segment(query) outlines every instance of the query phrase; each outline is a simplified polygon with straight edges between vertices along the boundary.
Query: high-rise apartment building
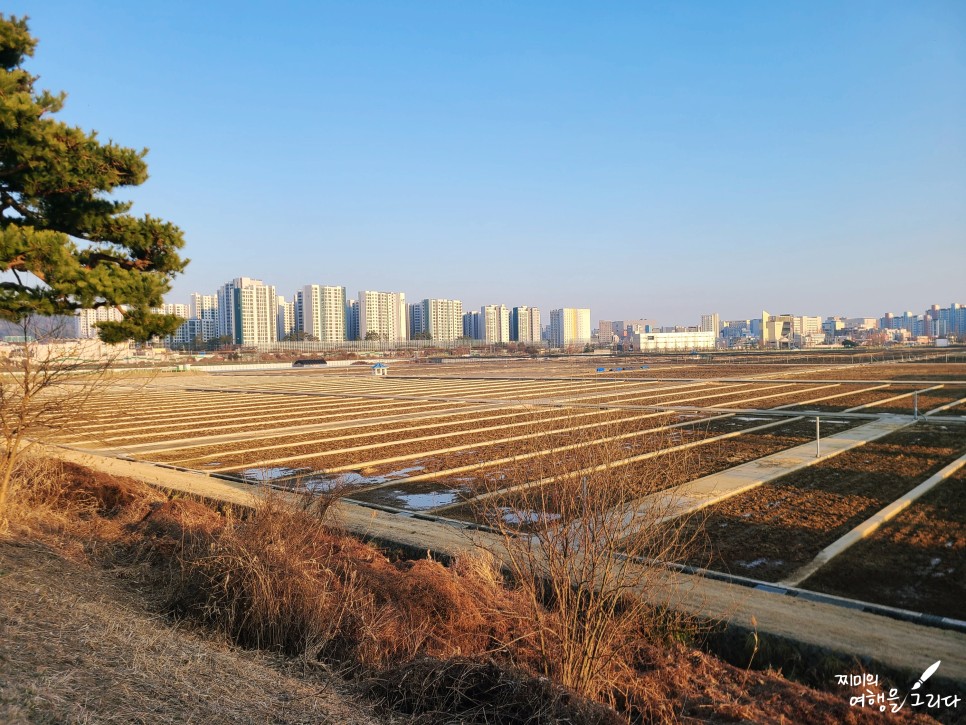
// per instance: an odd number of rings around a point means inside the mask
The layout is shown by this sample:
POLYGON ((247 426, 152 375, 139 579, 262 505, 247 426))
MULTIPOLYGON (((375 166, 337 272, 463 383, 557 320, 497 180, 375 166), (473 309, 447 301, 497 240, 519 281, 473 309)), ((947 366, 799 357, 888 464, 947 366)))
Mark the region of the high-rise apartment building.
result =
POLYGON ((219 336, 231 338, 234 344, 250 346, 271 344, 277 342, 277 297, 275 287, 255 279, 242 277, 225 284, 218 291, 218 330, 219 336))
POLYGON ((717 312, 705 315, 701 315, 701 319, 699 327, 699 331, 704 332, 713 332, 717 337, 721 330, 720 318, 717 312))
POLYGON ((355 341, 360 339, 359 332, 359 307, 358 300, 348 299, 347 298, 345 308, 346 340, 355 341))
POLYGON ((277 337, 279 341, 284 341, 297 331, 295 324, 295 300, 287 301, 284 296, 277 296, 277 337))
POLYGON ((480 308, 480 329, 481 337, 486 343, 493 344, 505 343, 510 341, 510 311, 505 305, 487 305, 480 308))
POLYGON ((454 341, 463 335, 463 308, 461 300, 455 300, 428 298, 420 302, 420 316, 422 327, 421 331, 429 334, 432 340, 446 342, 454 341))
POLYGON ((541 339, 541 326, 540 309, 533 307, 519 306, 512 309, 510 320, 510 340, 525 343, 539 343, 541 339))
POLYGON ((465 312, 462 319, 463 337, 476 340, 482 339, 481 326, 481 316, 479 312, 473 311, 465 312))
POLYGON ((408 339, 408 311, 404 293, 368 291, 360 291, 358 295, 359 301, 359 334, 362 339, 378 339, 390 342, 404 341, 408 339))
POLYGON ((340 342, 346 339, 345 311, 346 303, 345 288, 341 286, 305 285, 302 290, 302 331, 316 340, 323 342, 340 342))
POLYGON ((123 313, 113 306, 106 305, 98 308, 86 308, 77 310, 75 314, 75 337, 82 339, 92 339, 97 337, 96 324, 100 322, 118 322, 123 321, 123 313))
POLYGON ((218 336, 218 296, 195 293, 191 295, 191 318, 198 320, 197 331, 204 342, 214 339, 218 336))
POLYGON ((550 311, 550 344, 555 347, 565 347, 573 345, 582 345, 591 342, 590 313, 590 308, 563 308, 550 311))
POLYGON ((417 302, 408 305, 408 326, 410 339, 423 339, 423 334, 427 332, 426 325, 422 303, 417 302))

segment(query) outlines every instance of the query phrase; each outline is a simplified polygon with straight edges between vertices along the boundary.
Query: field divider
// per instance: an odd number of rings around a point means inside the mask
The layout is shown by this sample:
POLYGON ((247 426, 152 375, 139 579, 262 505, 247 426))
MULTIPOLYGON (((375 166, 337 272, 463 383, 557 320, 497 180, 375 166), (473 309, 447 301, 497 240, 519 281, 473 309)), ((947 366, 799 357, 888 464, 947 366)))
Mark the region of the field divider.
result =
MULTIPOLYGON (((702 445, 732 438, 748 433, 768 429, 802 420, 802 417, 780 419, 776 421, 695 441, 662 448, 649 452, 570 472, 567 476, 580 476, 609 470, 674 452, 686 450, 702 445)), ((513 492, 543 486, 558 480, 561 476, 550 476, 533 481, 506 487, 501 489, 480 494, 472 498, 438 507, 425 512, 434 515, 440 512, 506 495, 513 492)), ((541 455, 560 452, 588 445, 585 443, 577 444, 506 458, 499 461, 487 461, 485 466, 524 460, 541 455)), ((397 484, 404 482, 439 477, 443 474, 450 475, 470 470, 478 470, 484 466, 477 464, 436 473, 399 480, 391 482, 397 484)), ((731 417, 733 413, 723 415, 696 421, 689 421, 643 431, 638 434, 664 430, 731 417)), ((603 439, 592 443, 607 442, 612 439, 603 439)), ((634 434, 627 434, 621 438, 629 437, 634 434)))
POLYGON ((751 490, 794 472, 804 469, 891 434, 911 424, 909 420, 902 418, 884 418, 823 438, 820 456, 815 456, 815 444, 810 442, 769 455, 665 490, 650 494, 632 503, 616 507, 608 514, 622 517, 621 530, 628 530, 634 519, 640 517, 644 521, 661 523, 690 514, 751 490))
POLYGON ((884 404, 922 393, 927 392, 945 387, 942 383, 924 389, 912 391, 881 400, 847 409, 845 412, 853 412, 869 408, 880 406, 884 404))
MULTIPOLYGON (((367 461, 363 461, 324 469, 326 473, 336 473, 368 468, 409 460, 460 451, 493 446, 533 438, 535 434, 530 433, 486 441, 477 441, 461 445, 367 461)), ((247 467, 261 467, 301 460, 321 458, 342 453, 344 449, 338 449, 329 452, 300 454, 261 461, 247 467)), ((597 427, 608 424, 597 422, 582 425, 553 429, 542 434, 546 435, 558 434, 597 427)), ((619 423, 642 420, 670 414, 662 412, 652 412, 613 422, 619 423)), ((232 471, 246 464, 235 464, 225 467, 206 469, 211 472, 219 473, 232 471)), ((374 446, 359 446, 352 450, 365 450, 374 446)), ((626 437, 635 434, 625 434, 615 439, 626 437)), ((610 438, 600 439, 600 441, 613 440, 610 438)), ((430 436, 431 439, 439 436, 430 436)), ((406 443, 411 441, 400 441, 406 443)))
MULTIPOLYGON (((869 387, 859 390, 848 391, 802 402, 791 403, 775 407, 774 410, 780 410, 790 408, 801 405, 809 405, 814 403, 821 402, 837 398, 850 396, 873 391, 874 390, 890 387, 889 383, 869 387)), ((839 388, 842 384, 836 384, 839 388)), ((832 414, 833 410, 828 412, 832 414)))
MULTIPOLYGON (((586 412, 560 415, 543 419, 457 430, 447 432, 388 441, 328 451, 316 455, 324 455, 351 452, 390 445, 399 445, 460 435, 469 435, 489 431, 577 418, 600 414, 599 410, 586 412)), ((358 433, 282 445, 263 446, 252 448, 217 452, 189 458, 177 459, 181 461, 198 461, 293 446, 301 446, 342 441, 374 435, 373 433, 358 433)), ((466 424, 471 425, 483 421, 510 417, 504 413, 465 421, 456 421, 452 425, 466 424)), ((386 430, 387 434, 420 430, 428 426, 422 425, 412 427, 386 430)), ((514 415, 512 417, 535 412, 531 409, 514 415)))
POLYGON ((930 416, 936 413, 947 410, 966 403, 966 397, 964 397, 930 410, 922 414, 925 416, 930 416))
POLYGON ((325 423, 316 423, 278 428, 260 429, 169 441, 133 444, 116 448, 132 454, 159 453, 195 447, 207 447, 221 443, 243 442, 247 440, 255 440, 275 438, 282 434, 308 434, 337 429, 350 429, 390 423, 414 421, 426 418, 443 418, 456 415, 471 414, 475 412, 512 409, 524 406, 506 405, 482 404, 461 409, 428 410, 414 413, 401 413, 383 416, 353 420, 330 421, 325 423))
MULTIPOLYGON (((742 434, 773 427, 787 423, 792 423, 811 417, 811 415, 802 415, 789 418, 782 418, 775 422, 764 425, 724 434, 719 436, 646 453, 630 458, 626 458, 579 471, 572 475, 581 475, 598 472, 614 466, 620 466, 647 460, 663 453, 669 453, 673 451, 686 450, 705 443, 733 438, 742 434)), ((533 486, 544 485, 553 481, 555 477, 551 477, 530 483, 525 483, 486 493, 476 497, 431 509, 429 513, 434 513, 458 507, 471 502, 482 500, 481 497, 489 498, 502 495, 533 486)), ((478 469, 482 467, 478 464, 474 466, 447 469, 447 475, 478 469)), ((725 418, 743 413, 753 414, 760 411, 749 410, 747 411, 733 411, 721 417, 725 418)), ((812 400, 807 400, 795 405, 806 405, 818 401, 812 400)), ((810 389, 819 390, 824 387, 836 387, 836 383, 831 385, 810 389)), ((706 418, 702 422, 717 420, 718 416, 710 418, 706 418)), ((414 480, 410 479, 400 479, 394 483, 414 480)), ((502 462, 507 462, 516 460, 510 457, 502 462)), ((908 425, 909 421, 904 419, 903 424, 908 425)), ((891 418, 887 420, 895 420, 898 424, 900 420, 891 418)), ((715 406, 711 406, 705 410, 711 410, 715 406)), ((834 417, 834 412, 827 414, 834 417)), ((811 443, 804 444, 811 447, 811 443)))
MULTIPOLYGON (((189 440, 185 436, 204 427, 216 427, 226 430, 237 430, 241 433, 254 424, 271 424, 276 421, 283 424, 284 420, 272 421, 264 416, 271 417, 273 413, 268 412, 260 418, 224 425, 219 425, 217 420, 211 422, 196 420, 190 425, 183 422, 155 426, 144 431, 139 435, 153 435, 162 436, 166 433, 172 433, 183 436, 172 440, 189 440)), ((89 443, 103 447, 112 447, 109 442, 117 440, 129 440, 135 436, 130 432, 123 434, 107 436, 102 436, 86 434, 77 434, 66 437, 61 441, 79 445, 85 443, 89 443)), ((340 422, 337 417, 346 415, 344 411, 339 412, 335 409, 327 410, 326 414, 316 414, 316 420, 326 419, 334 423, 340 422)), ((428 403, 423 406, 413 406, 407 410, 420 408, 425 412, 430 412, 438 404, 428 403)), ((380 406, 374 406, 361 409, 359 413, 374 413, 380 410, 380 406)))
POLYGON ((950 477, 966 464, 966 453, 957 459, 855 527, 838 539, 824 548, 812 561, 797 570, 779 583, 785 586, 797 586, 820 569, 831 560, 858 542, 868 537, 885 523, 903 511, 919 498, 950 477))

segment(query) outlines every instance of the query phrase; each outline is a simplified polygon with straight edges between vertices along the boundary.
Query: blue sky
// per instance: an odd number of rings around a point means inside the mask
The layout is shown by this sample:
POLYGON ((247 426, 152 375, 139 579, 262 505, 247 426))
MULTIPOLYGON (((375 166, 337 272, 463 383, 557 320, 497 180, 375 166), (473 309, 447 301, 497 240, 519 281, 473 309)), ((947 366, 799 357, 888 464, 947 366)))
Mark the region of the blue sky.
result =
POLYGON ((718 311, 725 320, 772 313, 870 315, 966 300, 966 2, 451 2, 97 2, 6 2, 5 13, 28 14, 40 44, 29 66, 44 87, 70 94, 61 118, 129 146, 149 148, 150 181, 129 193, 137 211, 167 218, 185 229, 190 266, 175 283, 171 302, 243 275, 262 278, 287 296, 304 283, 343 284, 351 296, 361 289, 405 291, 408 298, 459 297, 465 305, 590 306, 594 320, 648 316, 664 323, 694 324, 702 312, 718 311))

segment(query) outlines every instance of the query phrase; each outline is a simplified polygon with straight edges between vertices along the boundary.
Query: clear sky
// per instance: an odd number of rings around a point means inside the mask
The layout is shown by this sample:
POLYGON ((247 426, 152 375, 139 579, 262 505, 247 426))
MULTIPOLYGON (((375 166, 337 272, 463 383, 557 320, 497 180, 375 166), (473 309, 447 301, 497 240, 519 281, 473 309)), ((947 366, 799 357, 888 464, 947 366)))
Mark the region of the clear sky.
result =
POLYGON ((468 309, 491 303, 591 307, 593 320, 650 317, 664 324, 695 324, 702 312, 718 311, 725 320, 771 313, 868 315, 966 301, 966 1, 796 2, 517 2, 437 0, 325 2, 7 0, 4 12, 29 15, 40 44, 28 67, 41 78, 40 86, 70 94, 62 118, 126 145, 149 148, 150 181, 130 194, 138 211, 169 219, 185 229, 190 264, 168 301, 187 301, 191 291, 209 292, 236 275, 262 278, 287 296, 307 282, 407 293, 407 298, 458 297, 468 309))

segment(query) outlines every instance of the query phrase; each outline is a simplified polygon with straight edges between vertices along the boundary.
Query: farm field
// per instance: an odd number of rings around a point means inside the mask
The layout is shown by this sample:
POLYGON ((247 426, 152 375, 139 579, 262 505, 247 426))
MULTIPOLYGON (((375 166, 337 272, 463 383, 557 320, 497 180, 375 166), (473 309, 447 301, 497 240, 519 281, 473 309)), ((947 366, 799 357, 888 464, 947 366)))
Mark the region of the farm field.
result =
MULTIPOLYGON (((749 464, 811 454, 818 418, 823 439, 858 435, 877 420, 889 420, 895 431, 866 443, 849 443, 844 451, 783 476, 778 462, 766 482, 706 507, 693 521, 702 520, 708 549, 693 555, 690 563, 763 581, 778 581, 812 559, 823 547, 966 451, 966 364, 931 360, 850 364, 851 356, 774 356, 752 354, 703 360, 688 358, 489 360, 449 364, 392 362, 389 377, 373 377, 367 366, 160 376, 139 384, 121 381, 91 403, 81 424, 58 434, 60 444, 228 477, 243 482, 323 490, 339 487, 346 499, 365 505, 491 525, 499 511, 521 509, 526 486, 561 486, 560 479, 604 463, 639 497, 691 485, 749 464)), ((848 551, 804 585, 849 592, 849 576, 833 574, 854 559, 848 551)), ((938 598, 926 595, 906 605, 932 612, 950 610, 938 598)), ((963 526, 962 506, 948 506, 949 526, 963 526)), ((902 516, 935 516, 936 509, 919 504, 902 516)), ((551 495, 538 516, 558 520, 551 495)), ((956 488, 955 478, 936 491, 956 488)), ((900 601, 883 593, 875 601, 900 601)))
POLYGON ((925 495, 866 539, 830 562, 803 584, 810 589, 917 611, 927 611, 938 615, 966 620, 966 488, 966 468, 962 468, 945 482, 925 495))
POLYGON ((764 484, 753 490, 706 509, 701 519, 709 549, 694 556, 692 564, 725 570, 767 581, 778 581, 813 559, 821 549, 964 453, 966 449, 966 429, 919 424, 764 484))

